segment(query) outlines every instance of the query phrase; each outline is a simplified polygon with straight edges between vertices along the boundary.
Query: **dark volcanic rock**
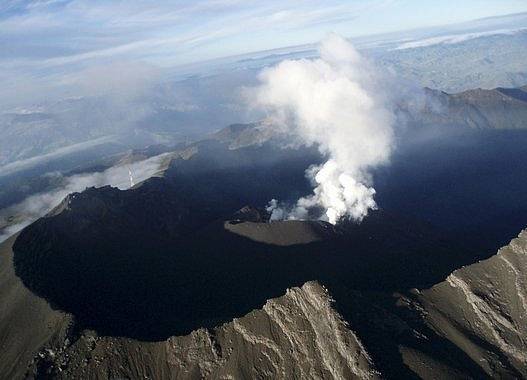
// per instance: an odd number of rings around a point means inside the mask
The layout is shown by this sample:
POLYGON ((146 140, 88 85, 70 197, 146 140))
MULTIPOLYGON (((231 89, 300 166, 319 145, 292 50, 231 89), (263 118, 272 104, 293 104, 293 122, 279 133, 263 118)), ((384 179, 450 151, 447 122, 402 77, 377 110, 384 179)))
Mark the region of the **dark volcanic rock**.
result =
POLYGON ((97 336, 88 331, 66 349, 54 351, 55 355, 51 357, 48 371, 56 378, 97 378, 106 377, 129 378, 175 378, 179 379, 226 378, 247 378, 316 379, 323 378, 346 379, 374 379, 380 377, 367 352, 357 337, 332 307, 332 300, 327 291, 316 282, 310 282, 299 288, 291 288, 281 297, 267 301, 263 307, 240 318, 211 330, 199 329, 186 336, 169 338, 165 341, 148 343, 127 339, 97 336))
POLYGON ((484 370, 491 378, 527 378, 527 230, 523 232, 507 246, 499 250, 497 254, 489 259, 454 271, 445 281, 419 293, 417 299, 424 311, 426 322, 439 334, 453 343, 484 370))
POLYGON ((393 293, 373 291, 359 292, 336 287, 330 290, 337 301, 337 310, 349 321, 369 352, 381 373, 388 378, 525 378, 527 374, 527 363, 525 359, 527 331, 526 326, 527 310, 524 300, 527 289, 526 273, 527 231, 523 231, 517 238, 489 259, 456 270, 443 281, 428 289, 393 293))
POLYGON ((232 233, 247 238, 253 241, 280 246, 290 246, 298 244, 305 244, 332 239, 338 237, 338 233, 334 226, 326 222, 314 221, 297 221, 293 220, 285 221, 275 221, 264 223, 250 220, 246 221, 241 221, 237 219, 224 222, 224 229, 232 233))
POLYGON ((153 378, 157 379, 240 378, 336 378, 371 379, 379 376, 366 350, 348 325, 333 308, 333 300, 325 288, 315 282, 306 283, 300 288, 292 288, 279 298, 268 300, 262 308, 213 329, 200 328, 187 335, 154 342, 148 342, 122 337, 102 336, 93 331, 79 329, 71 315, 52 310, 45 301, 28 291, 13 272, 11 245, 13 238, 0 245, 1 274, 0 283, 0 342, 4 348, 0 353, 0 377, 12 379, 33 378, 153 378))
MULTIPOLYGON (((268 299, 282 294, 288 287, 300 285, 309 280, 319 279, 328 284, 339 283, 355 288, 397 289, 434 283, 470 258, 457 254, 450 243, 426 228, 410 224, 381 212, 374 213, 361 224, 344 223, 336 228, 326 223, 301 221, 259 222, 232 220, 215 222, 223 208, 209 209, 205 203, 192 202, 193 192, 185 193, 166 178, 155 178, 134 189, 125 191, 110 188, 92 189, 71 196, 51 214, 25 229, 16 240, 14 261, 17 274, 30 289, 47 300, 55 307, 75 315, 79 324, 107 335, 121 335, 148 340, 164 339, 172 335, 185 334, 199 327, 213 327, 260 306, 268 299)), ((249 208, 241 211, 250 217, 262 217, 249 208)), ((220 202, 222 207, 228 207, 230 202, 220 202)))
MULTIPOLYGON (((235 378, 400 378, 525 378, 525 309, 524 300, 527 289, 524 272, 527 247, 526 231, 491 258, 455 271, 446 280, 426 290, 391 294, 379 290, 351 290, 340 281, 329 286, 331 295, 338 301, 334 304, 326 289, 314 282, 287 291, 285 296, 267 301, 262 308, 218 327, 209 329, 199 328, 187 335, 151 341, 104 335, 75 324, 74 334, 69 326, 72 319, 66 314, 50 310, 40 299, 26 290, 9 270, 3 272, 1 299, 4 310, 0 334, 8 350, 1 352, 2 363, 6 363, 20 349, 32 352, 36 359, 30 360, 27 375, 48 376, 55 378, 89 377, 218 378, 231 376, 235 378), (15 314, 24 316, 25 323, 6 323, 5 318, 14 318, 15 314), (51 327, 50 331, 37 322, 43 317, 51 327)), ((19 363, 9 369, 5 367, 2 372, 18 377, 26 371, 26 364, 19 363)), ((10 243, 2 245, 3 267, 9 269, 10 243)))
POLYGON ((269 221, 270 215, 265 209, 252 207, 253 206, 245 206, 234 213, 230 219, 231 222, 246 222, 257 222, 257 223, 269 221))
MULTIPOLYGON (((207 141, 192 146, 192 151, 173 160, 165 173, 124 192, 107 186, 70 195, 57 209, 22 231, 14 243, 11 263, 11 240, 1 248, 6 258, 0 283, 0 305, 8 305, 0 316, 0 345, 8 347, 1 355, 0 376, 21 377, 28 367, 30 376, 115 378, 146 376, 158 378, 184 377, 375 378, 378 369, 385 378, 524 377, 525 308, 524 236, 488 261, 457 269, 489 256, 477 240, 486 240, 469 231, 490 231, 498 228, 501 239, 519 221, 496 223, 497 211, 503 212, 502 204, 478 212, 461 204, 454 216, 439 211, 458 205, 442 198, 436 209, 427 206, 436 199, 419 198, 410 191, 430 197, 431 192, 426 186, 435 186, 438 193, 452 185, 447 179, 406 182, 378 183, 380 205, 389 205, 391 211, 375 210, 360 224, 342 221, 336 227, 320 221, 269 221, 267 211, 245 204, 264 206, 271 198, 294 199, 311 190, 302 170, 321 156, 307 149, 299 152, 264 145, 230 150, 223 142, 207 141), (470 230, 463 223, 487 214, 493 223, 479 219, 470 230), (410 206, 389 199, 403 194, 410 196, 410 206), (421 221, 427 218, 456 232, 445 233, 432 224, 421 221), (315 280, 327 287, 336 304, 315 280), (21 358, 18 364, 2 364, 21 358)), ((455 178, 457 187, 469 171, 456 164, 456 177, 441 159, 437 168, 455 178)), ((513 166, 509 160, 493 170, 491 178, 498 178, 502 187, 513 171, 507 177, 493 176, 505 166, 513 166)), ((410 156, 412 161, 431 168, 430 162, 410 156)), ((415 178, 417 172, 411 165, 405 166, 415 178)), ((477 191, 469 196, 479 200, 477 191)), ((487 197, 489 188, 481 185, 487 197)))

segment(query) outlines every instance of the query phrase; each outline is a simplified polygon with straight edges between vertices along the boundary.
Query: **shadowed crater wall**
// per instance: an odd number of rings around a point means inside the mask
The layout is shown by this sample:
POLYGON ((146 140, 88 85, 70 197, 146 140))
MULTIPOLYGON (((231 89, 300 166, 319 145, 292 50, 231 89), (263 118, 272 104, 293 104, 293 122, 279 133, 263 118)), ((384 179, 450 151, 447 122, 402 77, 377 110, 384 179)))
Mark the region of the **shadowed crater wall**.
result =
POLYGON ((316 279, 331 287, 343 287, 356 290, 389 292, 411 288, 425 288, 443 280, 452 270, 492 254, 492 247, 516 232, 517 218, 497 219, 499 215, 516 215, 517 211, 527 209, 527 200, 520 195, 514 204, 505 201, 527 186, 521 170, 525 149, 519 149, 527 134, 509 135, 501 134, 491 142, 484 140, 433 140, 426 149, 408 147, 395 157, 392 168, 376 178, 380 211, 374 212, 359 225, 345 221, 335 227, 319 222, 284 222, 268 226, 265 211, 235 213, 245 205, 264 205, 271 199, 294 199, 309 192, 311 187, 304 177, 304 169, 321 157, 313 150, 276 149, 266 145, 232 150, 217 142, 205 142, 185 159, 175 160, 163 178, 152 178, 132 190, 122 191, 107 187, 70 195, 54 212, 25 229, 14 244, 15 272, 29 289, 48 300, 54 307, 74 314, 81 325, 108 335, 128 336, 145 340, 158 340, 187 333, 199 327, 213 327, 262 306, 266 300, 283 294, 286 289, 316 279), (490 236, 478 237, 477 230, 489 231, 493 228, 500 232, 490 236), (486 169, 472 170, 482 162, 496 163, 486 169), (506 158, 492 161, 492 157, 501 154, 506 158), (478 198, 483 207, 477 209, 478 198))

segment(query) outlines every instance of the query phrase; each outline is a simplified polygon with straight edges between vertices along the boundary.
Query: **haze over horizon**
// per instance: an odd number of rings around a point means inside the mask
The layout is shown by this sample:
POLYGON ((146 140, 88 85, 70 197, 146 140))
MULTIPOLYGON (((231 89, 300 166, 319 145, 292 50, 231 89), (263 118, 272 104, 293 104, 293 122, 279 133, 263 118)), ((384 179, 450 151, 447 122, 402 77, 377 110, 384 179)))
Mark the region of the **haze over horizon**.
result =
POLYGON ((323 6, 311 1, 272 1, 263 3, 232 0, 157 2, 154 9, 145 1, 128 2, 69 0, 49 0, 45 1, 11 0, 0 4, 0 65, 4 68, 0 74, 4 87, 0 92, 0 104, 5 107, 31 103, 36 92, 47 91, 48 97, 79 96, 113 90, 120 85, 127 92, 140 91, 161 75, 176 67, 219 58, 298 45, 317 43, 332 31, 348 38, 457 23, 527 11, 525 2, 517 0, 479 2, 474 0, 459 3, 454 1, 430 2, 385 0, 355 1, 350 2, 333 0, 323 6), (118 79, 109 89, 108 78, 118 79))

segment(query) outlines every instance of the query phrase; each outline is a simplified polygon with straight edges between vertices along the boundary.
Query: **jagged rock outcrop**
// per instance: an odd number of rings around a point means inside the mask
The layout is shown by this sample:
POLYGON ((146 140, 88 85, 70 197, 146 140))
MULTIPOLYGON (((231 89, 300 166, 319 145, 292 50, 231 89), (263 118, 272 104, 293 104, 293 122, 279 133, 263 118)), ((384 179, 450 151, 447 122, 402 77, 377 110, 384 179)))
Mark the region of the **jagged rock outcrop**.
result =
POLYGON ((500 249, 498 253, 490 258, 455 270, 443 281, 427 289, 390 293, 374 291, 360 291, 348 289, 332 289, 339 311, 351 324, 370 354, 378 369, 385 378, 457 379, 506 378, 527 378, 527 310, 526 306, 527 284, 527 229, 508 245, 500 249))
POLYGON ((449 340, 462 350, 490 376, 494 378, 527 378, 527 230, 524 230, 517 238, 491 258, 455 271, 443 282, 419 294, 418 299, 424 311, 427 323, 439 334, 449 340))
POLYGON ((267 378, 292 379, 318 379, 323 378, 346 379, 368 379, 377 378, 378 374, 367 352, 359 340, 332 307, 332 300, 326 290, 316 282, 310 282, 299 288, 290 288, 284 296, 270 300, 260 309, 212 330, 199 329, 184 337, 172 337, 162 342, 140 342, 129 339, 106 337, 98 337, 87 331, 74 343, 63 351, 51 349, 53 356, 48 355, 50 373, 57 378, 167 378, 190 379, 206 378, 215 379, 267 378))

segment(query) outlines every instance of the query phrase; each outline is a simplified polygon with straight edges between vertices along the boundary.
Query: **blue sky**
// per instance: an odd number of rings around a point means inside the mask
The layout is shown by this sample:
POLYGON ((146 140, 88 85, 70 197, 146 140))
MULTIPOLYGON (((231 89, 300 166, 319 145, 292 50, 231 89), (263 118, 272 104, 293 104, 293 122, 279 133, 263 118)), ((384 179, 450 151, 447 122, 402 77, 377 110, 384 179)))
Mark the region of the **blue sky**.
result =
POLYGON ((19 97, 44 89, 37 84, 47 81, 64 85, 78 81, 78 72, 102 65, 118 63, 133 76, 139 61, 142 66, 140 74, 149 73, 153 70, 221 57, 287 46, 316 42, 330 32, 336 32, 347 37, 366 35, 460 22, 479 18, 527 11, 527 1, 523 0, 424 0, 305 1, 295 0, 214 0, 208 1, 168 0, 120 0, 0 0, 0 79, 4 85, 0 103, 7 98, 12 98, 15 91, 19 97))
POLYGON ((110 59, 140 59, 160 65, 174 65, 218 57, 317 41, 329 32, 333 31, 349 37, 452 23, 489 16, 527 11, 527 2, 523 0, 502 0, 424 1, 410 0, 322 1, 272 0, 260 1, 242 0, 180 1, 40 0, 5 0, 0 3, 0 59, 7 65, 35 64, 44 67, 50 67, 110 59))

